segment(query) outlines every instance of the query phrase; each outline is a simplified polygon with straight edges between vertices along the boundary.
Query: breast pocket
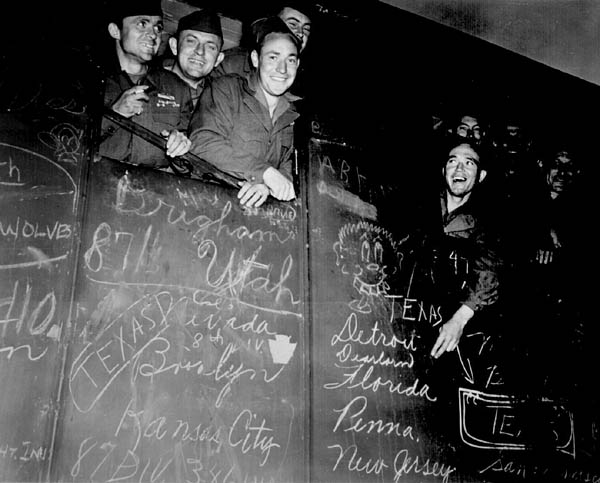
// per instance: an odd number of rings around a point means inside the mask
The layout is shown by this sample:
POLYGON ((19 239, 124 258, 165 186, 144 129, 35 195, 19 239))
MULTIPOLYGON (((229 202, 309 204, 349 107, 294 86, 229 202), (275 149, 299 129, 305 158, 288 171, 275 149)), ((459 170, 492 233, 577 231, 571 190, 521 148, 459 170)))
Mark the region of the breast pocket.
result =
POLYGON ((158 129, 154 129, 155 132, 164 129, 171 130, 179 127, 181 120, 182 110, 181 101, 170 94, 159 93, 156 95, 152 96, 149 102, 151 104, 153 121, 158 129))
POLYGON ((258 158, 265 158, 268 147, 268 140, 262 127, 258 125, 245 125, 238 130, 235 149, 243 153, 252 155, 258 158))

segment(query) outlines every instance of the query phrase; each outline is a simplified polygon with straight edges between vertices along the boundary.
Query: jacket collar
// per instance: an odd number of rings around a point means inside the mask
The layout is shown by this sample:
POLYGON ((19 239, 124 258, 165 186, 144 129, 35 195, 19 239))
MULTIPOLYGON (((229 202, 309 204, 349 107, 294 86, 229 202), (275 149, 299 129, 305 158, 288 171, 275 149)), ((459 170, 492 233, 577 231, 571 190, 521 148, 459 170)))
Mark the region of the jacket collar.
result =
POLYGON ((470 199, 461 206, 457 208, 450 213, 448 211, 446 193, 444 189, 440 198, 444 230, 446 233, 458 231, 458 232, 467 230, 475 227, 476 222, 475 217, 470 208, 473 206, 470 199))

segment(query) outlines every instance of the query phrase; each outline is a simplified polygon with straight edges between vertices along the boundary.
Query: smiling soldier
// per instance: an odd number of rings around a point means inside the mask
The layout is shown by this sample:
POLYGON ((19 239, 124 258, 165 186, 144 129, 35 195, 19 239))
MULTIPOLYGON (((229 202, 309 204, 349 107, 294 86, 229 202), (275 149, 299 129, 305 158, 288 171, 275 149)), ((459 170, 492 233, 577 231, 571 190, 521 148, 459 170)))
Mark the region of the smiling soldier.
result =
POLYGON ((220 19, 217 13, 210 9, 203 9, 190 13, 179 20, 176 34, 169 39, 169 46, 174 58, 166 60, 163 64, 166 69, 173 72, 189 85, 191 92, 193 104, 195 106, 213 69, 218 66, 225 56, 221 51, 223 44, 223 36, 220 19))
POLYGON ((135 135, 128 130, 107 119, 103 119, 99 154, 123 162, 158 168, 168 167, 169 163, 165 156, 174 157, 183 155, 189 151, 191 143, 185 134, 191 117, 191 97, 188 87, 177 75, 152 65, 160 46, 163 29, 163 17, 160 0, 114 0, 109 10, 108 33, 113 41, 112 52, 105 67, 105 78, 104 106, 165 138, 165 143, 162 149, 135 135))
POLYGON ((294 82, 299 64, 300 41, 279 17, 269 17, 258 26, 256 42, 251 51, 252 72, 244 77, 234 74, 225 75, 213 81, 203 92, 190 124, 190 138, 193 143, 192 152, 221 169, 243 179, 238 195, 241 204, 250 207, 257 207, 263 204, 269 195, 284 202, 296 198, 292 180, 293 126, 299 115, 293 104, 297 97, 288 92, 294 82))
MULTIPOLYGON (((446 151, 442 172, 444 181, 436 211, 441 214, 441 228, 438 223, 425 227, 423 247, 426 247, 423 260, 431 260, 431 275, 442 304, 442 319, 439 333, 430 354, 436 359, 448 351, 453 351, 458 345, 466 324, 481 310, 496 303, 498 295, 500 260, 498 256, 497 238, 490 228, 482 200, 476 195, 488 172, 484 167, 484 148, 468 140, 453 138, 446 151)), ((435 218, 440 219, 439 213, 435 218)))

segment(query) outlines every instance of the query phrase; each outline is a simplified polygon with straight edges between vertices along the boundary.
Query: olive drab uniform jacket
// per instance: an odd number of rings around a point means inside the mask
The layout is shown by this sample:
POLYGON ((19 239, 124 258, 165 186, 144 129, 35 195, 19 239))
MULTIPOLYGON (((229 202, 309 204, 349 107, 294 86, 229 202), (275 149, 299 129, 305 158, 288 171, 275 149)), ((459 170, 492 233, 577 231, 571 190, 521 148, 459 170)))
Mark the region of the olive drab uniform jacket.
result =
POLYGON ((235 74, 229 74, 213 80, 202 94, 190 123, 189 136, 192 142, 191 152, 222 170, 252 183, 262 183, 265 170, 270 167, 274 167, 291 180, 294 142, 294 123, 299 116, 293 104, 297 97, 287 93, 282 96, 271 120, 267 107, 261 101, 261 94, 256 75, 252 74, 245 78, 235 74))
MULTIPOLYGON (((146 91, 150 98, 141 114, 133 116, 129 119, 159 135, 163 130, 171 131, 175 129, 186 134, 193 108, 189 87, 175 74, 160 68, 151 68, 145 76, 138 81, 136 85, 146 85, 150 86, 146 91)), ((156 146, 109 120, 103 118, 99 150, 100 155, 120 161, 138 165, 144 165, 157 168, 169 166, 164 149, 156 146)), ((115 69, 105 77, 104 107, 111 107, 124 90, 131 88, 135 85, 125 72, 115 69)))
POLYGON ((493 305, 498 301, 503 260, 499 251, 499 237, 495 230, 491 229, 490 221, 482 212, 474 195, 465 204, 448 213, 445 191, 442 191, 436 203, 432 200, 422 204, 416 212, 419 216, 415 223, 414 238, 416 245, 416 255, 424 277, 431 284, 427 290, 441 306, 443 317, 448 318, 463 304, 472 309, 475 313, 493 305))

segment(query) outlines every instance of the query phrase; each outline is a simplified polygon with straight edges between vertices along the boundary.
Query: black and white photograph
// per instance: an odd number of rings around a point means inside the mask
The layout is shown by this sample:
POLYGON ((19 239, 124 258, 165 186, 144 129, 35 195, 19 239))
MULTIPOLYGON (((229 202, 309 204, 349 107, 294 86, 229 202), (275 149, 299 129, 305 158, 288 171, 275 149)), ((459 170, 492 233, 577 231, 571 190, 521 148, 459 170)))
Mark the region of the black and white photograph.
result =
POLYGON ((55 0, 41 3, 11 0, 4 6, 0 38, 0 483, 600 483, 600 338, 595 303, 598 270, 596 197, 600 91, 600 4, 593 0, 326 0, 55 0))

